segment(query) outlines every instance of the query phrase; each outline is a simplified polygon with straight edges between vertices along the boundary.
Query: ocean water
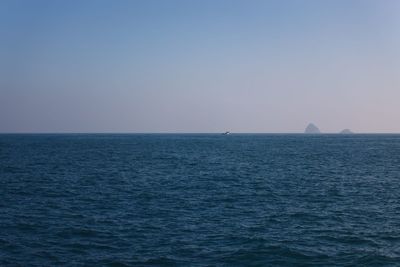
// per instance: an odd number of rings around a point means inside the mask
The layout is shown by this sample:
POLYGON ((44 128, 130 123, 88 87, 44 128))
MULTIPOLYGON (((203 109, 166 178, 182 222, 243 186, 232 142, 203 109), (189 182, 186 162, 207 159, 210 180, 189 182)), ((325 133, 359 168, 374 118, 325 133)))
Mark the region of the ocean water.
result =
POLYGON ((400 135, 224 135, 200 134, 176 135, 172 134, 90 135, 0 135, 0 266, 400 266, 400 135))

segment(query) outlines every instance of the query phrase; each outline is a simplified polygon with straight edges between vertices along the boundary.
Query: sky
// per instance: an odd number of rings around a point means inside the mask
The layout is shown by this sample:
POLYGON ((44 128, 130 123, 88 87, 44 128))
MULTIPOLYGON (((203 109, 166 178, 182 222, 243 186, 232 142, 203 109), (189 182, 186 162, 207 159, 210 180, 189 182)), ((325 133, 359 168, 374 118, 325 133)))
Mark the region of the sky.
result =
POLYGON ((58 0, 1 0, 0 5, 0 132, 65 132, 69 133, 94 132, 173 132, 182 133, 199 132, 293 133, 303 132, 308 123, 313 122, 324 132, 338 132, 345 128, 361 133, 400 133, 400 1, 396 0, 200 0, 107 0, 64 1, 58 0))

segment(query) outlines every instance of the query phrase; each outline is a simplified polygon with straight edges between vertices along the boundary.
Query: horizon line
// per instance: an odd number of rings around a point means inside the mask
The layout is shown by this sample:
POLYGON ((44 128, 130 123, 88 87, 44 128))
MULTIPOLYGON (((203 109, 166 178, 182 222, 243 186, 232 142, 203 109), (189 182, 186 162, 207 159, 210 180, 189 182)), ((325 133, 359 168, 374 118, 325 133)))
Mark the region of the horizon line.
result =
MULTIPOLYGON (((0 132, 0 135, 15 134, 22 134, 20 135, 27 134, 52 134, 56 135, 58 134, 62 135, 63 134, 222 134, 225 132, 160 132, 122 132, 124 131, 118 132, 105 132, 107 131, 101 132, 70 132, 64 131, 66 132, 0 132)), ((382 134, 380 135, 389 134, 400 134, 400 132, 360 132, 345 134, 347 133, 333 132, 310 133, 298 132, 230 132, 230 134, 267 134, 284 135, 282 134, 291 135, 308 135, 312 136, 319 135, 351 135, 382 134)))

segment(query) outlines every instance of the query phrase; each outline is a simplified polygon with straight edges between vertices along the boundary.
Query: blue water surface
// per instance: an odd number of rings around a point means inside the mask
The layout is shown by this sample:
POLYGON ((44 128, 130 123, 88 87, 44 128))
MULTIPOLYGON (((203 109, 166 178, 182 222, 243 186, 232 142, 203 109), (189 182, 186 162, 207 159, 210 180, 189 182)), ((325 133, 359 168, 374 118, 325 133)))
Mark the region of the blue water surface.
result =
POLYGON ((217 134, 105 134, 4 135, 0 136, 0 266, 400 266, 400 135, 294 135, 234 134, 226 136, 217 134))

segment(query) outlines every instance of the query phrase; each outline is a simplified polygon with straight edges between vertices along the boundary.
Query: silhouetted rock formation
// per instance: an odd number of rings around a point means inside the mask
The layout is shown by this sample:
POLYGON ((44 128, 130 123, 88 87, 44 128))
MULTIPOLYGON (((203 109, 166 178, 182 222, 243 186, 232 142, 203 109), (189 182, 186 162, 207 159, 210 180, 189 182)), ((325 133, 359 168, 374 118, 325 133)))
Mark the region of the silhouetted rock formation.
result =
POLYGON ((319 134, 321 133, 317 126, 316 126, 312 123, 310 123, 306 128, 304 133, 309 134, 319 134))
POLYGON ((353 134, 353 132, 349 129, 345 129, 340 132, 342 134, 353 134))

